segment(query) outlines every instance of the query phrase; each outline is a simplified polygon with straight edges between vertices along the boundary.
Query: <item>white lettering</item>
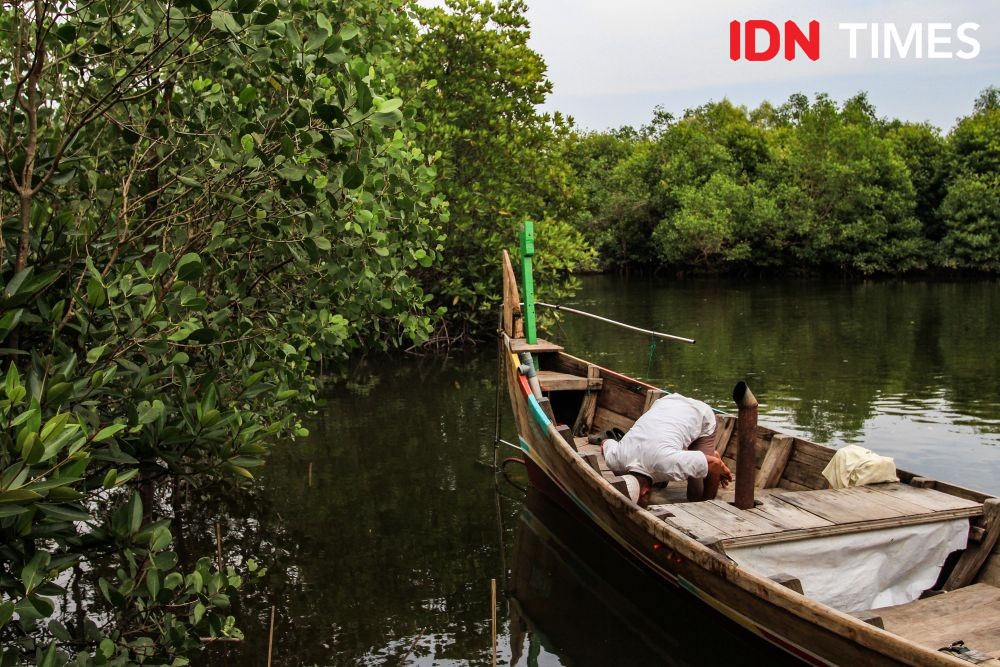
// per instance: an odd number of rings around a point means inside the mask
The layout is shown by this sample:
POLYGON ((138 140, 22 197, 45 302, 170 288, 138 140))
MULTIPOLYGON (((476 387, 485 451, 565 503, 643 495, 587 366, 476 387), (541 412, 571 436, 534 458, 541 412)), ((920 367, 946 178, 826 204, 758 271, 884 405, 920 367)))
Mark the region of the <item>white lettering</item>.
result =
POLYGON ((949 51, 940 51, 936 49, 936 45, 943 45, 951 43, 951 36, 938 36, 938 32, 942 30, 951 30, 952 25, 949 23, 931 23, 927 25, 928 37, 928 58, 935 59, 951 59, 953 54, 949 51))
POLYGON ((852 60, 857 58, 857 32, 860 30, 867 30, 868 25, 864 23, 843 23, 839 24, 839 29, 850 31, 850 49, 849 56, 852 60))
POLYGON ((879 32, 877 23, 871 23, 872 36, 871 47, 871 55, 872 59, 878 59, 879 55, 879 32))
POLYGON ((971 51, 960 51, 956 54, 959 58, 970 59, 977 57, 980 53, 981 47, 978 40, 967 35, 967 31, 977 31, 980 27, 977 23, 962 23, 958 28, 958 41, 965 43, 971 47, 971 51))
POLYGON ((911 24, 909 31, 907 34, 905 42, 902 42, 895 24, 888 23, 884 25, 884 57, 888 59, 892 57, 892 45, 895 44, 896 50, 900 58, 906 58, 909 52, 911 45, 915 43, 915 58, 922 58, 922 24, 911 24))

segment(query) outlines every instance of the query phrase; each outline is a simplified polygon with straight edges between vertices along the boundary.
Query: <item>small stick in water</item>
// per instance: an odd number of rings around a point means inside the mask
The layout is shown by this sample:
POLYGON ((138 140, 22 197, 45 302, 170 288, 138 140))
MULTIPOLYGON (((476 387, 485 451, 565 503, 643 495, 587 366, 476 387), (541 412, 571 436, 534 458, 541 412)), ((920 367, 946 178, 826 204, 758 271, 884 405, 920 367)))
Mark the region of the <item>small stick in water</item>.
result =
POLYGON ((496 610, 496 580, 494 577, 491 581, 491 591, 492 641, 492 663, 493 667, 496 667, 497 663, 497 631, 496 627, 497 623, 496 610))
POLYGON ((308 487, 312 488, 312 478, 313 466, 313 462, 310 461, 308 465, 308 487))
POLYGON ((272 605, 270 618, 269 639, 268 644, 267 667, 271 667, 272 663, 273 637, 275 621, 275 613, 276 609, 274 605, 272 605))

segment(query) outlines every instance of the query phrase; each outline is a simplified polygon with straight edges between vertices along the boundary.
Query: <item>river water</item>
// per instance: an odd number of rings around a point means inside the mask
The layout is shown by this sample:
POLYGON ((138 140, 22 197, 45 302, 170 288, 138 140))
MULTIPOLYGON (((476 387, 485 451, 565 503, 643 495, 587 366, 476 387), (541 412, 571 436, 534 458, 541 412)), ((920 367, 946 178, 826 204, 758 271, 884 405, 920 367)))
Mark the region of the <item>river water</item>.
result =
MULTIPOLYGON (((779 665, 784 658, 634 568, 590 528, 515 485, 526 483, 521 466, 509 465, 510 481, 492 474, 496 357, 492 346, 462 356, 367 360, 357 365, 350 381, 331 390, 328 404, 310 423, 311 437, 275 449, 253 494, 215 499, 214 514, 187 518, 189 551, 213 551, 213 521, 221 519, 225 555, 232 561, 253 553, 269 572, 247 592, 236 612, 247 636, 243 644, 212 648, 207 665, 266 665, 270 611, 275 607, 274 665, 409 664, 432 665, 489 664, 492 645, 490 579, 497 579, 499 662, 527 665, 604 665, 644 659, 652 664, 711 665, 754 657, 779 665)), ((1000 351, 995 330, 1000 321, 1000 282, 658 281, 588 276, 571 305, 629 323, 698 339, 695 346, 661 342, 572 316, 550 325, 545 337, 565 345, 573 354, 728 409, 733 383, 745 378, 761 403, 761 420, 821 442, 858 443, 894 458, 902 468, 1000 495, 1000 351)), ((515 437, 505 395, 502 402, 503 433, 509 441, 515 437)), ((501 447, 501 459, 518 453, 501 447)))

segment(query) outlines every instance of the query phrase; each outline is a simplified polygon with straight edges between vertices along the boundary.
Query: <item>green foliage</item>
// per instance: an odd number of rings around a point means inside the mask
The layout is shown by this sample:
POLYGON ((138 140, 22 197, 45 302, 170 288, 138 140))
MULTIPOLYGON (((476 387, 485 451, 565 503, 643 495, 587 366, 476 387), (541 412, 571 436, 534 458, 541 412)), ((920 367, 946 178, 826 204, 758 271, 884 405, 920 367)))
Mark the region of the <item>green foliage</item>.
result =
POLYGON ((529 34, 523 0, 502 0, 497 3, 468 0, 448 0, 443 7, 412 7, 419 31, 408 51, 405 68, 411 89, 425 83, 430 90, 414 104, 414 117, 426 130, 421 137, 427 150, 437 155, 441 189, 450 206, 443 227, 447 237, 441 259, 427 277, 440 303, 449 307, 449 338, 476 335, 495 326, 501 284, 497 264, 501 248, 516 249, 519 223, 527 217, 539 222, 537 268, 538 282, 552 299, 570 269, 590 262, 593 253, 571 223, 579 207, 572 173, 562 152, 568 124, 560 115, 541 115, 536 108, 551 90, 542 58, 527 45, 529 34))
POLYGON ((940 262, 943 266, 1000 271, 1000 189, 1000 90, 989 87, 977 100, 974 113, 960 121, 950 136, 954 164, 950 183, 940 209, 944 232, 941 244, 940 262))
POLYGON ((175 577, 170 535, 155 493, 166 480, 250 479, 276 437, 305 433, 296 417, 313 403, 321 364, 336 365, 353 352, 423 342, 437 320, 419 276, 439 258, 441 198, 434 195, 435 166, 420 147, 392 71, 395 36, 411 29, 399 0, 357 0, 321 7, 304 1, 161 4, 145 0, 115 0, 96 4, 8 3, 0 14, 0 225, 0 353, 8 364, 0 471, 0 571, 22 576, 0 578, 0 641, 9 660, 63 661, 166 664, 200 645, 199 639, 237 633, 221 610, 237 575, 212 573, 205 562, 175 577), (111 623, 45 631, 44 621, 73 563, 83 564, 82 577, 104 596, 89 613, 108 613, 111 623), (103 580, 99 570, 110 558, 121 562, 103 580))
POLYGON ((1000 162, 1000 108, 996 89, 989 89, 978 99, 973 116, 963 119, 947 138, 930 126, 880 120, 863 94, 838 105, 822 94, 814 100, 795 94, 780 108, 766 103, 751 111, 724 100, 687 111, 679 121, 659 111, 649 128, 570 136, 567 154, 585 192, 587 212, 577 217, 579 227, 598 248, 607 267, 692 268, 710 272, 789 268, 798 271, 832 269, 865 274, 906 272, 933 266, 996 271, 999 227, 994 211, 1000 162))

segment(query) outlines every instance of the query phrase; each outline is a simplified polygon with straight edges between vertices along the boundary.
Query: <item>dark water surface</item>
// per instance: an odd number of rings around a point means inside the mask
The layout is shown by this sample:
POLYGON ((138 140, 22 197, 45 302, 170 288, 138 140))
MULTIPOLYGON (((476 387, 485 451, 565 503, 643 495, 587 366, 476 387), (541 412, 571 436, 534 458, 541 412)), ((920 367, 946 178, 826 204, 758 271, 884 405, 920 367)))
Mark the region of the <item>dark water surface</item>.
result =
MULTIPOLYGON (((709 665, 749 658, 779 665, 781 657, 633 567, 588 526, 492 475, 496 352, 488 346, 467 357, 367 361, 359 366, 351 383, 333 390, 328 406, 310 423, 311 437, 275 450, 253 496, 220 499, 226 555, 256 554, 270 569, 237 611, 248 639, 240 646, 218 647, 208 656, 208 664, 265 665, 271 605, 275 605, 274 665, 409 664, 433 665, 489 664, 491 643, 490 578, 498 580, 499 652, 502 663, 553 665, 656 664, 709 665)), ((898 466, 1000 495, 1000 353, 995 330, 1000 321, 1000 282, 910 283, 626 281, 610 277, 587 278, 572 305, 633 324, 696 338, 697 346, 661 342, 652 351, 647 338, 569 316, 546 334, 575 354, 728 409, 732 384, 745 377, 761 402, 761 420, 825 443, 858 443, 896 458, 898 466)), ((214 548, 207 533, 187 547, 195 552, 214 548)), ((505 438, 514 438, 505 396, 502 404, 505 438)), ((514 482, 525 482, 520 466, 508 466, 514 482)), ((500 459, 518 453, 502 447, 500 459)))

